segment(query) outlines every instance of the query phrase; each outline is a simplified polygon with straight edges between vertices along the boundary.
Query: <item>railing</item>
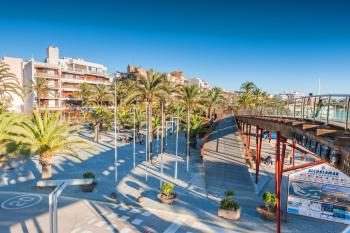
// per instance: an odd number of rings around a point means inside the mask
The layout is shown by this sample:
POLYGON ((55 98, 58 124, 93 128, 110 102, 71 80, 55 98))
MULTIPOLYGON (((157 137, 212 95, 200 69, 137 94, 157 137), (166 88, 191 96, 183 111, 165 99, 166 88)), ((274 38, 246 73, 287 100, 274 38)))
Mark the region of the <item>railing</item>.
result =
POLYGON ((284 101, 282 105, 276 106, 270 106, 258 107, 254 109, 248 110, 238 111, 238 115, 270 116, 283 117, 305 119, 317 122, 321 122, 327 125, 332 125, 342 127, 346 130, 349 130, 350 112, 350 95, 343 95, 322 95, 308 96, 292 100, 284 101))
POLYGON ((64 71, 73 72, 83 74, 89 74, 103 76, 108 76, 108 74, 104 71, 98 71, 85 69, 77 68, 66 67, 61 69, 64 71))

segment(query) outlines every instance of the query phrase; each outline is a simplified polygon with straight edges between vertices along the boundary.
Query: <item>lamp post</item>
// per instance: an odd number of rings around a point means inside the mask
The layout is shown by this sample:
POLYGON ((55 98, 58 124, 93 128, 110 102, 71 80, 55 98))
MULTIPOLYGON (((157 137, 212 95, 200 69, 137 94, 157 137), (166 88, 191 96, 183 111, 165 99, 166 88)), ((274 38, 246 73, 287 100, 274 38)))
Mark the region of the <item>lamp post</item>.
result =
POLYGON ((135 168, 135 164, 136 162, 135 163, 136 157, 135 159, 136 147, 136 108, 134 104, 133 113, 133 168, 135 168))
POLYGON ((146 128, 145 145, 145 176, 147 182, 148 179, 148 122, 147 118, 148 114, 148 107, 146 104, 146 128))
POLYGON ((176 127, 176 137, 175 154, 175 179, 177 179, 178 173, 178 143, 179 127, 179 110, 177 107, 176 127))
POLYGON ((114 96, 114 115, 114 148, 115 164, 115 183, 117 183, 118 179, 118 167, 117 169, 118 164, 118 160, 117 143, 117 89, 116 91, 117 83, 117 78, 115 79, 114 96))
POLYGON ((164 132, 164 106, 162 102, 161 111, 161 121, 162 125, 161 142, 161 162, 160 166, 161 170, 160 177, 160 187, 162 187, 163 181, 163 148, 164 150, 163 146, 164 132))
POLYGON ((186 140, 187 138, 186 147, 186 171, 189 172, 189 153, 190 137, 189 139, 190 135, 190 108, 188 108, 187 111, 187 136, 186 140))

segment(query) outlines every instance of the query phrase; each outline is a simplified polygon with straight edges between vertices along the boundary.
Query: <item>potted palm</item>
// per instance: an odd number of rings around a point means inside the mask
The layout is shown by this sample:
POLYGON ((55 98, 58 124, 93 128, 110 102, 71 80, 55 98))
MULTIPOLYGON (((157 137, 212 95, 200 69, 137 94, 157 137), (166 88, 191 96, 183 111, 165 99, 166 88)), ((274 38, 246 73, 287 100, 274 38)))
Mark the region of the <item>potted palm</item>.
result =
POLYGON ((241 209, 239 205, 233 200, 234 192, 229 190, 225 192, 225 198, 221 200, 220 205, 220 207, 218 211, 218 216, 227 219, 236 221, 240 219, 241 211, 241 209))
POLYGON ((269 220, 275 220, 276 218, 276 206, 277 200, 276 195, 270 192, 265 192, 263 196, 264 204, 263 206, 260 206, 256 208, 259 213, 265 218, 269 220))
POLYGON ((161 191, 162 192, 158 194, 157 197, 160 201, 162 203, 168 204, 172 204, 172 203, 175 199, 176 198, 176 194, 174 192, 174 185, 171 183, 164 183, 162 186, 161 191))
MULTIPOLYGON (((94 188, 94 187, 98 184, 94 181, 90 184, 81 185, 82 191, 85 192, 92 192, 94 188)), ((83 174, 83 178, 86 179, 92 179, 94 180, 95 178, 95 174, 91 172, 86 172, 83 174)))

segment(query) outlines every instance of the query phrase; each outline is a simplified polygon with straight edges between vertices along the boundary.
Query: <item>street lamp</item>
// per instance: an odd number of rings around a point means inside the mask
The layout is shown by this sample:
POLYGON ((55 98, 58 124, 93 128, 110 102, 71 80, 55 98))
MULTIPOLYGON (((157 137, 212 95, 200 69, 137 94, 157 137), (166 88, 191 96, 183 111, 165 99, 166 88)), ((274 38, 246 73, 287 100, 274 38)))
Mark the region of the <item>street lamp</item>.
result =
POLYGON ((146 104, 146 129, 145 146, 145 151, 146 149, 145 154, 145 176, 147 182, 148 179, 148 166, 147 168, 148 164, 148 122, 147 118, 148 114, 148 107, 146 104))
POLYGON ((117 77, 115 78, 114 95, 114 130, 114 147, 115 167, 115 183, 117 183, 118 179, 118 167, 117 169, 118 164, 118 160, 117 143, 117 90, 116 92, 117 86, 117 77))
POLYGON ((135 163, 136 157, 135 159, 136 147, 136 108, 134 104, 133 111, 133 168, 135 168, 135 164, 136 162, 135 163))
POLYGON ((177 116, 175 117, 173 117, 173 119, 176 118, 176 138, 175 155, 175 179, 177 179, 178 173, 178 144, 179 128, 179 109, 177 109, 177 116))
POLYGON ((163 146, 164 132, 164 121, 165 123, 164 114, 164 106, 162 102, 161 111, 161 121, 162 125, 161 129, 162 127, 161 142, 161 163, 160 168, 161 166, 160 182, 160 187, 162 187, 163 181, 163 148, 164 150, 163 146))

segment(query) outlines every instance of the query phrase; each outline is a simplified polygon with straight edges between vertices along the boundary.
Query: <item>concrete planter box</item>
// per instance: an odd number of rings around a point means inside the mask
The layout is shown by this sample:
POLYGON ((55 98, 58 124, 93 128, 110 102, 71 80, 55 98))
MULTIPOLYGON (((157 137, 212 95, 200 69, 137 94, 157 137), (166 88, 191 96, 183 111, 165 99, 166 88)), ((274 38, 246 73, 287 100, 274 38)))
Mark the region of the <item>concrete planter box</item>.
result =
POLYGON ((236 210, 227 210, 219 208, 218 211, 218 216, 223 218, 236 221, 240 219, 241 213, 241 208, 239 208, 236 210))
POLYGON ((92 182, 91 184, 81 185, 80 185, 82 189, 83 192, 92 192, 97 184, 96 182, 92 182))
POLYGON ((261 214, 264 219, 272 221, 276 220, 276 211, 274 210, 270 211, 269 212, 265 206, 258 206, 260 207, 256 207, 257 212, 261 214))
POLYGON ((171 205, 176 198, 176 194, 173 194, 169 197, 168 198, 165 194, 161 193, 157 195, 157 197, 161 203, 167 204, 171 205))

